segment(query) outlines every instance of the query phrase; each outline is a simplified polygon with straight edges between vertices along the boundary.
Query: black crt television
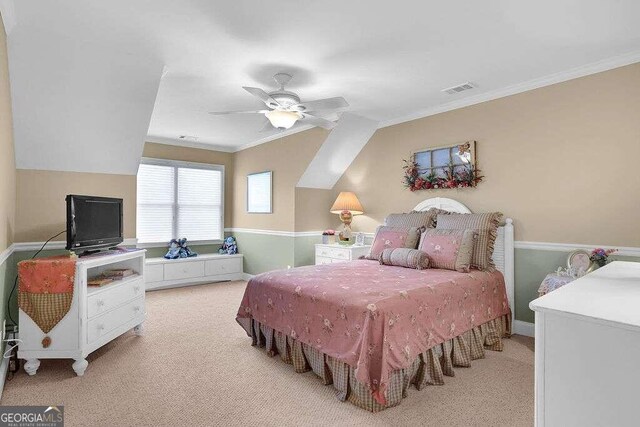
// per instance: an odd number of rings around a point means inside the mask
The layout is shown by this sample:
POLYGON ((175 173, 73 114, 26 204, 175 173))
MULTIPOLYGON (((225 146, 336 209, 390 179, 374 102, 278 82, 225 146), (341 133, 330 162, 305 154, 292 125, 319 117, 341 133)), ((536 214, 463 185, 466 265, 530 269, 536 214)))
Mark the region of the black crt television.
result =
POLYGON ((95 196, 67 195, 66 200, 67 224, 67 250, 79 251, 84 250, 88 251, 115 246, 123 241, 123 200, 118 198, 99 197, 95 196))

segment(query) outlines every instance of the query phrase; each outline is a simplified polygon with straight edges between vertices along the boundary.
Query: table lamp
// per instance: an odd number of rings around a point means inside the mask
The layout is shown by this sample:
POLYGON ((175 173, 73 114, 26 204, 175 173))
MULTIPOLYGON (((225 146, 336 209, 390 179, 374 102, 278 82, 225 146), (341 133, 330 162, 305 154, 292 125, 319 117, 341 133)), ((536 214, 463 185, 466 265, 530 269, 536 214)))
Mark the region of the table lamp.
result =
POLYGON ((355 215, 363 214, 363 208, 355 194, 352 192, 340 192, 336 200, 330 210, 331 213, 339 215, 343 225, 343 229, 339 234, 341 242, 351 242, 352 233, 350 225, 354 214, 355 215))

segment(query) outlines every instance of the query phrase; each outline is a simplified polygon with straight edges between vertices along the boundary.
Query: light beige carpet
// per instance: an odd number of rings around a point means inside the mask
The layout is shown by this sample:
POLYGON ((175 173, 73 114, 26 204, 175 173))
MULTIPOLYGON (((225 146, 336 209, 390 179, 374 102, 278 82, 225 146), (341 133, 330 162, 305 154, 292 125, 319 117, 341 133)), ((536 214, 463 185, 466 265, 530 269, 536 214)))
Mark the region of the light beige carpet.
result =
POLYGON ((128 333, 89 356, 89 366, 83 378, 76 377, 68 360, 44 360, 36 376, 30 377, 23 371, 5 385, 2 405, 64 404, 67 426, 110 425, 338 425, 531 426, 533 422, 533 344, 531 339, 517 336, 506 341, 504 352, 487 351, 487 358, 472 362, 472 368, 456 368, 456 377, 445 377, 445 386, 430 386, 420 391, 413 389, 401 405, 376 414, 370 413, 335 398, 333 386, 324 386, 312 372, 299 374, 277 357, 269 358, 263 350, 251 347, 250 340, 235 320, 235 314, 245 287, 245 282, 231 282, 151 292, 147 294, 146 336, 140 338, 128 333))

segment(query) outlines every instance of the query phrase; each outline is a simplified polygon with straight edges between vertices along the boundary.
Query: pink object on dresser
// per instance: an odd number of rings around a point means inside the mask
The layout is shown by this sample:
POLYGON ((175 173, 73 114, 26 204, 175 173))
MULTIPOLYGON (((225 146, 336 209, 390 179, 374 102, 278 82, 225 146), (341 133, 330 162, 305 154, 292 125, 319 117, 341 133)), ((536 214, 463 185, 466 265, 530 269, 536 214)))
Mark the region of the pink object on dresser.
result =
POLYGON ((250 335, 251 318, 302 342, 355 368, 357 380, 369 387, 376 401, 385 405, 385 390, 392 371, 408 367, 420 353, 489 321, 510 313, 503 277, 500 272, 473 271, 468 273, 444 270, 420 270, 381 265, 375 261, 360 260, 347 263, 301 267, 293 269, 269 272, 256 276, 249 281, 236 319, 250 335))

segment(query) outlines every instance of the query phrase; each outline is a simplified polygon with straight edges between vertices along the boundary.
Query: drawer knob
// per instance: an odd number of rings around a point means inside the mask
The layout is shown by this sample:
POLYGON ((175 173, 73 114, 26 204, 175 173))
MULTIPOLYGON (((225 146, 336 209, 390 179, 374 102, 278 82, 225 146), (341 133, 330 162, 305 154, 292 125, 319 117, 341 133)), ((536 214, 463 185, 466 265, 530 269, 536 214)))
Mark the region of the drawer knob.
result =
POLYGON ((97 300, 97 306, 100 307, 104 306, 105 304, 104 300, 100 299, 101 300, 97 300))
POLYGON ((133 287, 135 293, 138 293, 140 291, 140 287, 141 286, 137 285, 133 287))
POLYGON ((104 324, 99 324, 98 323, 97 328, 99 331, 104 330, 105 327, 104 324))
POLYGON ((141 309, 141 307, 139 306, 134 306, 134 310, 135 312, 139 312, 141 309))

